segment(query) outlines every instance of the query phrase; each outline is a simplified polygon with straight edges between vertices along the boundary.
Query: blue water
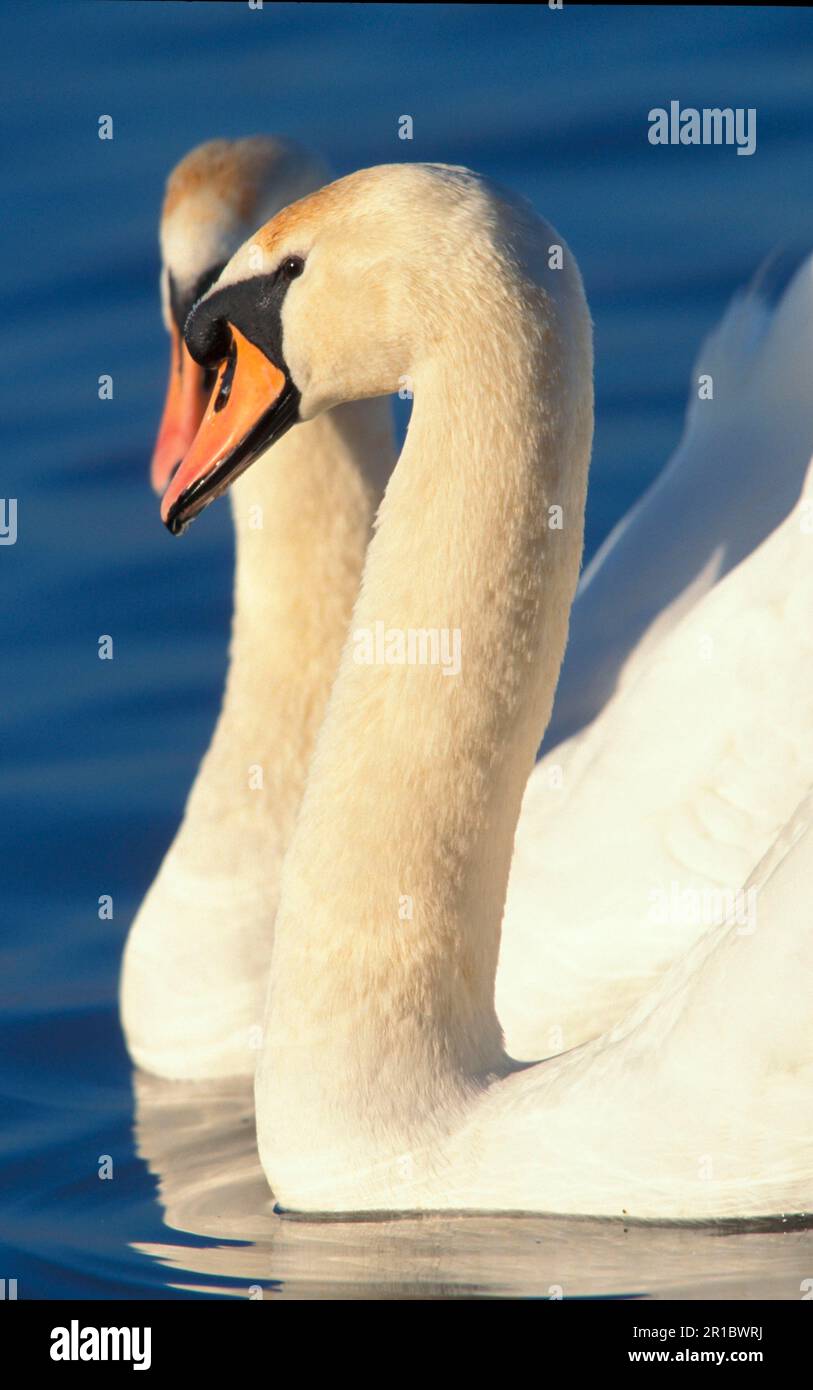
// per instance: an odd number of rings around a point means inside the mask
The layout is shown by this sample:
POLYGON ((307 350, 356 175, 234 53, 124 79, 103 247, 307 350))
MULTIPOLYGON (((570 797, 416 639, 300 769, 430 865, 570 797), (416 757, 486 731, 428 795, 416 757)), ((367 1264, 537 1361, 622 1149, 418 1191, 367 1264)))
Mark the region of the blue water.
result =
POLYGON ((5 6, 0 21, 4 178, 0 257, 3 279, 3 495, 18 499, 18 542, 1 548, 3 692, 2 826, 0 1278, 17 1278, 19 1297, 243 1294, 255 1282, 271 1297, 488 1292, 686 1292, 795 1297, 813 1256, 808 1234, 621 1233, 586 1223, 441 1221, 317 1229, 280 1223, 271 1214, 253 1151, 248 1097, 184 1093, 140 1082, 135 1135, 132 1075, 116 1019, 116 977, 126 929, 172 835, 215 716, 224 672, 232 556, 228 508, 213 506, 180 544, 161 527, 146 472, 164 386, 167 348, 157 306, 156 220, 166 171, 201 139, 272 130, 322 149, 338 174, 386 160, 437 160, 470 164, 530 198, 566 235, 581 264, 597 330, 597 437, 588 511, 588 555, 662 466, 678 438, 693 353, 732 293, 776 246, 808 245, 813 235, 813 12, 800 10, 581 7, 275 6, 98 3, 5 6), (739 158, 732 148, 656 148, 647 143, 647 111, 677 98, 684 105, 757 107, 757 153, 739 158), (97 399, 100 373, 114 377, 114 400, 97 399), (414 140, 397 139, 399 115, 413 115, 414 140), (97 659, 99 635, 114 638, 114 661, 97 659), (96 138, 101 114, 113 115, 114 140, 96 138), (114 920, 98 920, 98 897, 113 896, 114 920), (113 1180, 99 1180, 100 1155, 112 1159, 113 1180))

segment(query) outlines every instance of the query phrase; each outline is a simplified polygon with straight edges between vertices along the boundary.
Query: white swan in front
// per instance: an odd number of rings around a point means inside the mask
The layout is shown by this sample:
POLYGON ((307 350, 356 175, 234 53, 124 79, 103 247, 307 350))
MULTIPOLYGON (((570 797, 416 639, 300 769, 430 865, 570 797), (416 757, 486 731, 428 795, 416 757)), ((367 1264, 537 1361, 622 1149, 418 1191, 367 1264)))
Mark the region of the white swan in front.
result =
MULTIPOLYGON (((123 962, 120 993, 123 1028, 131 1057, 144 1069, 175 1080, 254 1073, 281 864, 299 805, 312 747, 322 717, 359 583, 372 520, 394 457, 389 405, 382 401, 358 401, 324 414, 281 440, 272 465, 262 461, 232 487, 236 566, 229 670, 219 719, 188 799, 182 824, 130 929, 123 962)), ((208 398, 204 374, 182 346, 181 329, 191 306, 258 222, 324 181, 324 168, 312 155, 287 141, 269 137, 210 141, 187 154, 169 177, 161 224, 162 300, 173 347, 170 386, 151 471, 159 491, 193 440, 208 398)))
POLYGON ((809 1209, 811 1180, 809 1001, 813 947, 802 883, 812 850, 809 835, 795 844, 762 892, 756 932, 725 925, 707 935, 615 1033, 542 1064, 521 1065, 506 1056, 493 1000, 501 921, 520 801, 553 699, 579 567, 592 420, 592 335, 580 275, 568 251, 562 270, 548 268, 548 248, 562 239, 536 216, 463 169, 393 165, 355 174, 285 210, 253 238, 266 255, 261 278, 243 247, 193 312, 185 336, 192 356, 220 373, 202 428, 163 501, 163 518, 176 531, 218 488, 225 439, 235 440, 242 467, 261 450, 278 404, 295 398, 302 421, 350 399, 392 392, 406 373, 416 395, 407 439, 386 493, 282 876, 255 1099, 262 1166, 282 1207, 310 1213, 430 1209, 559 1212, 649 1218, 748 1216, 809 1209), (430 630, 462 634, 460 673, 449 678, 441 662, 409 663, 407 634, 430 630), (378 623, 393 636, 389 659, 358 659, 378 623), (551 507, 562 509, 562 529, 547 525, 551 507))

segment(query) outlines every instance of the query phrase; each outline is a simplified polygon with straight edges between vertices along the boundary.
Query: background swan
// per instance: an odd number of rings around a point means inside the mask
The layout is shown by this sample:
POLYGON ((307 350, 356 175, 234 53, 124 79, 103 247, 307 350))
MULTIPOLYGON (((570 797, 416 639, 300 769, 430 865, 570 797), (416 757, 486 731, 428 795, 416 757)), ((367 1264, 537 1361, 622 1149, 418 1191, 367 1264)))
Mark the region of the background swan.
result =
MULTIPOLYGON (((210 366, 230 353, 229 395, 220 401, 245 467, 261 448, 250 381, 261 367, 240 329, 273 291, 261 347, 278 374, 280 401, 295 393, 301 420, 357 395, 390 392, 406 370, 416 384, 408 438, 384 498, 351 628, 457 626, 464 636, 462 676, 448 681, 439 667, 357 663, 351 638, 342 656, 282 878, 256 1098, 260 1159, 282 1205, 310 1211, 430 1208, 560 1211, 647 1217, 742 1215, 805 1207, 812 1152, 798 1114, 813 1081, 806 1043, 811 937, 790 915, 781 865, 765 923, 744 952, 729 927, 709 936, 625 1030, 550 1062, 519 1070, 505 1054, 492 999, 502 911, 521 796, 553 698, 578 571, 592 420, 591 326, 578 272, 568 252, 561 272, 547 268, 553 229, 464 171, 432 166, 390 166, 354 175, 287 210, 260 233, 268 270, 254 283, 244 247, 191 317, 186 339, 195 358, 210 366), (703 1182, 697 1164, 711 1152, 720 1163, 703 1182), (561 531, 545 524, 551 505, 564 508, 561 531), (415 907, 407 921, 398 913, 405 894, 415 907)), ((222 461, 217 425, 208 413, 199 437, 164 499, 163 515, 174 529, 198 508, 222 461)), ((270 399, 262 429, 274 428, 270 399)))
MULTIPOLYGON (((372 401, 343 405, 281 441, 282 467, 258 467, 232 488, 236 565, 230 663, 221 713, 186 806, 183 822, 131 927, 124 956, 120 991, 122 1019, 129 1052, 141 1067, 170 1078, 253 1074, 277 891, 277 875, 297 811, 311 749, 334 673, 361 572, 371 521, 394 454, 387 403, 372 401)), ((209 393, 203 372, 179 346, 180 330, 194 299, 258 222, 323 181, 324 169, 314 157, 284 140, 257 138, 206 143, 187 156, 169 177, 161 225, 163 304, 173 343, 172 381, 182 372, 181 388, 171 386, 153 465, 153 480, 163 487, 177 459, 177 449, 188 450, 209 393)))

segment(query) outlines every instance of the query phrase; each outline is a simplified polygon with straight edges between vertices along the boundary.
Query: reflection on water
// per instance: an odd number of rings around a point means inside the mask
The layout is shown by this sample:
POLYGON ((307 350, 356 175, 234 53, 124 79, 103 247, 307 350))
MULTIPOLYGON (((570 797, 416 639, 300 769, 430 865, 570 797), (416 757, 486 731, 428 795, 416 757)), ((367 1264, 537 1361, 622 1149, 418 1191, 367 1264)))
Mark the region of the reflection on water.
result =
POLYGON ((813 1269, 813 1230, 754 1227, 625 1226, 617 1222, 537 1217, 438 1216, 381 1221, 302 1221, 278 1217, 255 1150, 252 1085, 220 1082, 194 1085, 163 1082, 140 1074, 135 1076, 136 1148, 158 1180, 160 1200, 168 1229, 202 1238, 195 1247, 168 1239, 135 1244, 133 1248, 166 1266, 171 1288, 246 1297, 361 1299, 521 1297, 776 1298, 800 1298, 800 1283, 813 1269))

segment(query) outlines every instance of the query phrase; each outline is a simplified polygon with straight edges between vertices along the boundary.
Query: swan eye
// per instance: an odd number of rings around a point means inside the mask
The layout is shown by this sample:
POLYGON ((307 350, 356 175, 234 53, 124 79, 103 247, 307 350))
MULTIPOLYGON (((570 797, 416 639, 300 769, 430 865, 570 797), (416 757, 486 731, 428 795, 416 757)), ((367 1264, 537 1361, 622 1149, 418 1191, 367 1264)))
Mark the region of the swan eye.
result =
POLYGON ((292 256, 286 258, 281 264, 280 271, 288 279, 292 279, 296 278, 302 274, 305 264, 304 259, 298 256, 292 256))

